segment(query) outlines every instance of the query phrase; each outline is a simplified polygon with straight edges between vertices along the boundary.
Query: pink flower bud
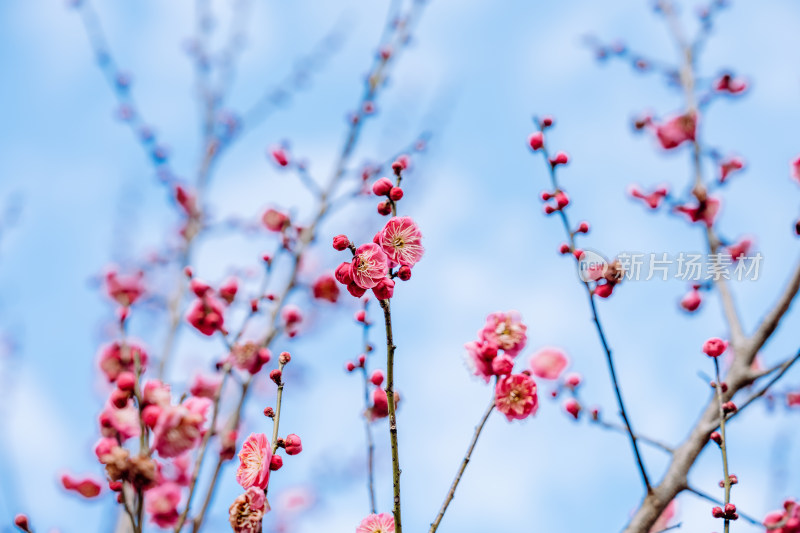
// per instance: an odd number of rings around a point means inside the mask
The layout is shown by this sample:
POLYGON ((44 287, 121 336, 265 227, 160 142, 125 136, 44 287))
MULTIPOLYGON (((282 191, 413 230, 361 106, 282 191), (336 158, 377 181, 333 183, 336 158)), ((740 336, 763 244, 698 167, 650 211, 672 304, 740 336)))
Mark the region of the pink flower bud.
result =
POLYGON ((389 194, 393 187, 392 181, 385 177, 382 177, 373 183, 372 189, 373 193, 377 196, 385 196, 389 194))
POLYGON ((693 290, 689 292, 681 299, 680 304, 681 307, 688 312, 693 312, 697 310, 702 302, 702 299, 700 294, 697 290, 693 290))
POLYGON ((570 246, 566 243, 562 243, 559 249, 559 252, 563 255, 569 254, 571 250, 570 246))
POLYGON ((577 388, 581 384, 582 380, 580 374, 574 372, 569 374, 565 378, 565 383, 568 387, 573 388, 577 388))
POLYGON ((595 287, 594 294, 601 298, 608 298, 612 294, 613 290, 613 285, 607 283, 602 285, 598 285, 595 287))
POLYGON ((273 369, 270 373, 269 375, 270 379, 278 385, 282 384, 281 383, 282 371, 278 369, 273 369))
POLYGON ((721 445, 722 442, 722 438, 720 433, 716 431, 712 432, 709 439, 713 441, 719 445, 721 445))
POLYGON ((272 418, 274 417, 275 413, 274 414, 274 409, 271 407, 266 407, 263 412, 265 417, 272 418))
POLYGON ((737 411, 738 409, 734 402, 730 401, 723 403, 722 407, 724 413, 733 413, 737 411))
POLYGON ((130 398, 130 391, 123 391, 118 388, 115 388, 110 395, 110 399, 112 403, 116 408, 121 409, 126 407, 130 398))
POLYGON ((258 299, 252 299, 250 303, 251 310, 252 314, 258 312, 259 306, 259 304, 258 299))
POLYGON ((703 352, 707 355, 714 358, 718 357, 723 354, 726 350, 728 346, 727 342, 719 338, 710 338, 704 343, 703 348, 703 352))
POLYGON ((157 423, 162 411, 160 407, 156 405, 148 405, 143 409, 142 414, 142 419, 146 426, 150 428, 154 428, 157 423))
POLYGON ((556 210, 556 209, 549 205, 544 206, 544 210, 545 214, 549 215, 555 212, 556 210))
POLYGON ((562 191, 556 192, 555 198, 558 208, 561 209, 565 207, 569 204, 569 199, 567 195, 562 191))
POLYGON ((355 297, 359 298, 365 294, 366 290, 358 286, 355 282, 352 282, 347 285, 347 289, 350 294, 355 297))
POLYGON ((391 212, 391 205, 388 201, 384 201, 379 203, 378 202, 377 211, 380 215, 385 216, 389 215, 391 212))
POLYGON ((729 503, 725 505, 724 510, 725 514, 731 515, 735 513, 736 513, 736 507, 733 503, 729 503))
POLYGON ((733 485, 738 484, 738 477, 734 474, 730 474, 729 477, 730 484, 733 485))
POLYGON ((348 285, 353 283, 352 274, 352 262, 342 262, 337 268, 334 273, 334 276, 338 282, 344 285, 348 285))
POLYGON ((534 152, 542 148, 544 141, 542 132, 535 132, 528 137, 528 143, 530 147, 534 152))
POLYGON ((283 351, 279 356, 279 363, 283 365, 284 365, 288 364, 291 360, 291 356, 289 352, 288 352, 283 351))
POLYGON ((504 354, 503 355, 499 355, 492 360, 491 365, 492 370, 493 374, 500 376, 504 376, 510 374, 513 370, 514 362, 513 358, 508 355, 504 354))
POLYGON ((302 450, 302 445, 300 437, 295 434, 289 434, 285 440, 285 450, 288 455, 295 455, 299 454, 302 450))
POLYGON ((364 310, 360 310, 355 313, 354 318, 357 322, 364 323, 366 322, 366 311, 364 310))
POLYGON ((389 193, 389 198, 394 201, 398 201, 403 198, 404 192, 403 194, 403 190, 399 187, 392 187, 392 188, 389 193))
POLYGON ((402 280, 405 281, 409 280, 411 277, 411 269, 408 265, 403 265, 398 269, 397 273, 397 277, 402 280))
POLYGON ((380 300, 386 300, 392 298, 395 284, 394 280, 387 278, 383 278, 372 290, 376 297, 380 300))
POLYGON ((712 516, 716 518, 721 518, 725 515, 722 508, 717 506, 712 508, 712 516))
POLYGON ((283 465, 283 460, 281 456, 276 454, 271 458, 269 467, 271 471, 276 471, 280 469, 283 465))
POLYGON ((564 403, 564 408, 567 413, 571 415, 574 419, 578 419, 581 409, 579 402, 574 398, 568 398, 564 403))
POLYGON ((200 280, 196 279, 192 279, 190 283, 190 288, 193 293, 198 297, 202 297, 210 290, 210 286, 206 283, 200 280))
POLYGON ((117 379, 117 387, 121 390, 127 392, 132 392, 134 389, 136 381, 135 375, 131 372, 125 371, 120 373, 117 379))
POLYGON ((580 223, 576 231, 578 233, 584 233, 584 234, 589 232, 589 224, 585 221, 580 223))
POLYGON ((374 370, 370 377, 370 382, 377 387, 381 386, 383 382, 384 378, 383 372, 380 370, 374 370))
POLYGON ((569 159, 566 153, 562 152, 558 152, 555 157, 550 159, 551 166, 555 167, 558 165, 564 165, 568 163, 569 159))
POLYGON ((17 514, 14 520, 14 524, 19 528, 24 531, 29 531, 29 521, 27 516, 23 514, 17 514))
POLYGON ((547 191, 543 191, 540 193, 540 197, 542 201, 546 201, 552 198, 553 196, 553 194, 547 191))
POLYGON ((358 362, 359 366, 363 367, 365 365, 366 359, 366 355, 364 354, 360 354, 358 358, 358 362))
POLYGON ((284 148, 280 147, 275 147, 269 152, 273 159, 279 166, 284 167, 288 166, 289 162, 289 157, 287 152, 284 148))
POLYGON ((552 126, 555 120, 551 117, 547 116, 542 118, 542 127, 546 128, 552 126))
POLYGON ((236 278, 229 278, 224 284, 219 287, 219 296, 229 305, 233 302, 238 291, 238 282, 236 278))
POLYGON ((338 235, 333 238, 333 248, 338 251, 343 251, 349 246, 350 242, 348 238, 344 235, 338 235))
POLYGON ((348 361, 345 365, 346 371, 348 372, 352 372, 355 370, 356 366, 352 361, 348 361))

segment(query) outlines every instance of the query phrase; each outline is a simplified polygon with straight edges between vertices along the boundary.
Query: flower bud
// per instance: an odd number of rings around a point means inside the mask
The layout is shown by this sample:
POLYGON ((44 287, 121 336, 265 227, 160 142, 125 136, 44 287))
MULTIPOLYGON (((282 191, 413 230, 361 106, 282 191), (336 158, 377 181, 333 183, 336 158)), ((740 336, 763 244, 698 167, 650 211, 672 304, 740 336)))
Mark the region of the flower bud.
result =
POLYGON ((569 414, 575 419, 577 420, 581 411, 581 407, 578 401, 574 398, 570 398, 565 401, 564 406, 565 411, 569 414))
POLYGON ((499 355, 493 359, 491 365, 492 371, 495 375, 502 376, 510 374, 513 371, 514 361, 509 355, 503 354, 504 355, 499 355))
POLYGON ((338 251, 342 251, 348 248, 350 242, 348 238, 344 235, 338 235, 333 238, 333 248, 338 251))
POLYGON ((388 216, 391 212, 391 204, 387 201, 383 201, 378 204, 377 209, 378 213, 383 216, 388 216))
POLYGON ((279 357, 279 362, 281 365, 285 365, 289 363, 291 360, 291 356, 289 352, 282 352, 279 357))
POLYGON ((269 375, 270 379, 278 385, 282 384, 281 383, 282 371, 278 369, 273 369, 270 373, 269 375))
POLYGON ((380 300, 386 300, 392 298, 395 284, 394 280, 388 278, 384 278, 378 282, 378 283, 372 290, 376 297, 380 300))
POLYGON ((273 455, 270 461, 270 465, 269 467, 271 471, 276 471, 280 469, 283 465, 283 460, 281 456, 276 454, 274 455, 273 455))
POLYGON ((112 403, 116 408, 121 409, 126 407, 130 398, 130 391, 123 391, 118 388, 115 388, 110 395, 110 399, 112 403))
POLYGON ((542 132, 535 132, 528 137, 528 143, 530 147, 534 152, 542 148, 544 141, 542 132))
POLYGON ((366 323, 366 311, 364 310, 358 310, 354 315, 354 319, 358 322, 362 323, 366 323))
POLYGON ((717 506, 712 508, 712 516, 716 518, 722 518, 724 515, 723 509, 721 507, 717 506))
POLYGON ((271 407, 266 407, 263 412, 265 417, 272 418, 275 416, 274 409, 271 407))
POLYGON ((722 438, 720 433, 716 431, 712 432, 709 439, 713 441, 719 445, 721 445, 722 442, 722 438))
POLYGON ((360 354, 358 358, 358 362, 359 366, 364 366, 366 361, 366 355, 364 354, 360 354))
POLYGON ((562 152, 558 152, 555 157, 550 159, 551 166, 555 167, 558 165, 564 165, 568 163, 569 159, 566 153, 562 152))
POLYGON ((19 528, 24 531, 29 531, 29 524, 28 517, 23 514, 17 514, 14 520, 14 524, 19 528))
POLYGON ((409 280, 411 277, 411 269, 408 265, 403 265, 398 269, 397 273, 397 277, 402 280, 405 281, 409 280))
POLYGON ((142 419, 146 426, 153 429, 156 425, 161 414, 162 409, 158 406, 153 404, 145 407, 142 412, 142 419))
POLYGON ((733 503, 729 503, 725 505, 724 510, 725 514, 730 515, 736 512, 736 507, 733 503))
POLYGON ((390 190, 389 194, 389 198, 394 201, 398 201, 403 198, 404 194, 403 190, 399 187, 394 187, 390 190))
POLYGON ((728 346, 727 342, 719 338, 710 338, 704 343, 703 348, 703 352, 710 357, 716 358, 723 354, 726 350, 728 346))
POLYGON ((130 392, 134 390, 136 380, 135 376, 132 372, 124 371, 119 374, 116 384, 119 389, 126 392, 130 392))
POLYGON ((285 450, 288 455, 294 455, 299 454, 302 450, 302 445, 300 437, 295 434, 291 434, 286 437, 285 442, 285 450))
POLYGON ((373 184, 372 189, 373 193, 377 196, 385 196, 389 194, 393 187, 392 181, 385 177, 382 177, 373 184))
POLYGON ((570 253, 571 249, 568 243, 562 243, 559 249, 559 252, 563 255, 570 253))
POLYGON ((585 221, 580 223, 576 231, 578 233, 584 233, 584 234, 589 232, 589 224, 585 221))
POLYGON ((345 365, 346 371, 349 372, 353 372, 356 367, 354 363, 352 361, 348 361, 345 365))

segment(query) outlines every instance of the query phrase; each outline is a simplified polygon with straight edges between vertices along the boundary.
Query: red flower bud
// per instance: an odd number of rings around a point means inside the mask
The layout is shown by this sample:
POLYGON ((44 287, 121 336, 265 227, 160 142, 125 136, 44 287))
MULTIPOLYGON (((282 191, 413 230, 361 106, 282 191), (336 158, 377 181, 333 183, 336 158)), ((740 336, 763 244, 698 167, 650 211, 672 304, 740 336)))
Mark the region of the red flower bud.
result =
POLYGON ((370 382, 377 387, 381 386, 383 382, 384 378, 383 372, 380 370, 374 370, 370 377, 370 382))
POLYGON ((283 460, 281 456, 276 454, 274 455, 273 455, 270 461, 270 467, 269 467, 271 471, 276 471, 280 469, 283 465, 283 460))
POLYGON ((388 216, 391 212, 391 204, 387 201, 383 201, 378 204, 377 209, 378 213, 383 216, 388 216))
POLYGON ((722 518, 724 515, 723 509, 721 507, 717 506, 712 508, 712 515, 716 518, 722 518))
POLYGON ((566 243, 562 243, 559 249, 559 252, 563 255, 570 253, 571 249, 569 245, 566 243))
POLYGON ((377 196, 384 196, 388 195, 393 187, 392 181, 385 177, 383 177, 374 182, 372 189, 373 193, 377 196))
POLYGON ((529 146, 532 150, 536 151, 542 148, 544 141, 542 132, 535 132, 529 136, 528 141, 529 146))
POLYGON ((718 357, 724 353, 728 346, 727 342, 719 338, 710 338, 704 343, 703 348, 703 352, 712 357, 718 357))
POLYGON ((397 273, 397 277, 404 281, 408 281, 411 277, 411 268, 406 265, 402 265, 398 270, 397 273))
POLYGON ((285 450, 288 455, 294 455, 299 454, 302 450, 302 445, 300 437, 295 434, 291 434, 286 437, 285 442, 285 450))
POLYGON ((394 201, 398 201, 403 198, 404 192, 403 194, 403 190, 399 187, 392 187, 392 188, 389 193, 389 198, 394 201))
POLYGON ((354 363, 350 361, 348 361, 345 366, 347 372, 353 372, 356 367, 354 363))
POLYGON ((281 383, 282 372, 278 369, 273 369, 270 373, 269 375, 270 379, 278 385, 282 384, 281 383))
POLYGON ((154 428, 157 423, 161 413, 161 408, 156 405, 149 405, 143 409, 142 414, 142 419, 146 426, 150 428, 154 428))
POLYGON ((712 432, 709 439, 713 441, 719 445, 721 445, 722 442, 722 438, 720 433, 716 431, 712 432))
POLYGON ((117 378, 117 387, 121 390, 126 392, 130 392, 134 390, 136 380, 135 375, 131 372, 125 371, 121 372, 117 378))
POLYGON ((344 235, 338 235, 333 238, 333 248, 338 251, 342 251, 348 248, 350 242, 348 238, 344 235))
POLYGON ((24 531, 29 531, 29 524, 28 517, 23 514, 17 514, 14 520, 14 524, 19 528, 24 531))
POLYGON ((265 416, 269 418, 273 418, 275 414, 274 411, 275 410, 271 407, 266 407, 263 412, 265 416))
POLYGON ((569 159, 566 153, 562 152, 558 152, 555 157, 550 159, 550 164, 554 167, 558 165, 564 165, 568 163, 569 159))

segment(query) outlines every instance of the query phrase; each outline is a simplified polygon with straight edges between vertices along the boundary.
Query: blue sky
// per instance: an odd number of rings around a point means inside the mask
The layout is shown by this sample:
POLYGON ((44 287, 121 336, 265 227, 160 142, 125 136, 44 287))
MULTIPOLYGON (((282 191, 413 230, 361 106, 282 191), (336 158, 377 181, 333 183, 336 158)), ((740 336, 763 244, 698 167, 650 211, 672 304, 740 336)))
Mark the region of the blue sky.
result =
MULTIPOLYGON (((415 531, 431 522, 491 391, 464 369, 463 349, 492 310, 519 309, 531 331, 520 366, 537 346, 563 346, 586 379, 582 397, 612 413, 615 407, 603 357, 573 266, 555 252, 564 237, 556 220, 544 217, 537 195, 547 184, 543 164, 525 148, 532 113, 551 114, 558 120, 548 142, 573 158, 560 177, 572 197, 571 217, 593 224, 585 246, 613 255, 620 250, 673 253, 703 250, 702 233, 681 221, 649 213, 625 197, 629 183, 685 185, 690 169, 686 151, 663 155, 649 138, 630 133, 629 117, 649 108, 663 115, 680 110, 681 94, 618 63, 597 64, 581 42, 585 34, 622 39, 646 55, 673 62, 677 53, 663 24, 644 2, 611 4, 577 0, 555 3, 432 0, 379 105, 379 115, 366 126, 357 159, 386 157, 428 127, 435 133, 430 149, 408 180, 402 209, 417 220, 425 236, 426 256, 393 301, 398 351, 397 383, 404 400, 399 417, 406 526, 415 531)), ((33 514, 38 530, 85 531, 87 523, 101 530, 114 518, 110 502, 84 503, 57 490, 57 474, 63 470, 101 473, 91 451, 104 392, 94 373, 95 354, 112 309, 88 281, 106 266, 147 252, 178 226, 171 203, 129 131, 114 118, 115 100, 96 67, 78 17, 59 2, 8 0, 0 5, 0 103, 5 126, 0 144, 0 200, 18 193, 24 201, 20 221, 0 242, 0 323, 21 346, 16 357, 0 362, 8 383, 0 393, 3 489, 0 522, 5 525, 19 508, 33 514)), ((791 227, 797 216, 800 190, 789 178, 788 163, 800 153, 795 127, 800 121, 800 6, 787 0, 735 4, 722 15, 699 66, 709 76, 729 67, 753 80, 753 90, 741 100, 720 102, 703 118, 708 143, 746 158, 749 167, 728 186, 718 227, 724 236, 754 235, 763 259, 761 281, 733 284, 748 333, 776 297, 799 255, 791 227)), ((267 205, 308 205, 292 178, 277 171, 264 157, 265 148, 284 140, 309 160, 312 173, 326 177, 342 141, 345 114, 354 106, 382 24, 387 2, 259 2, 249 22, 250 35, 230 103, 240 109, 277 81, 342 17, 350 25, 344 45, 293 101, 236 145, 218 167, 209 193, 217 215, 255 216, 267 205)), ((624 437, 567 420, 543 383, 542 407, 535 418, 511 425, 497 415, 490 420, 441 531, 619 531, 640 497, 639 479, 624 437)), ((363 478, 357 467, 363 450, 359 383, 341 367, 359 351, 359 331, 349 320, 352 301, 341 311, 320 309, 308 334, 276 348, 290 348, 303 372, 303 387, 287 388, 285 427, 303 437, 305 450, 274 477, 271 495, 309 481, 324 488, 318 507, 298 521, 297 531, 351 531, 368 509, 363 478)), ((727 334, 715 296, 692 318, 678 312, 675 304, 687 288, 680 281, 629 283, 600 306, 634 424, 640 432, 677 444, 688 431, 710 391, 696 374, 713 370, 698 349, 708 336, 727 334)), ((198 126, 191 65, 183 50, 192 29, 192 2, 143 0, 136 3, 96 2, 118 62, 133 75, 137 102, 169 145, 179 174, 189 178, 198 157, 198 126)), ((770 414, 759 405, 730 425, 732 471, 740 477, 733 497, 740 509, 759 517, 800 491, 796 412, 770 414)), ((231 265, 251 268, 270 241, 261 235, 252 238, 224 237, 204 241, 194 266, 206 280, 221 281, 231 265)), ((365 241, 382 224, 370 201, 332 218, 321 228, 321 242, 342 231, 365 241)), ((220 347, 185 330, 172 377, 180 384, 219 353, 220 347)), ((797 349, 798 313, 794 310, 761 355, 773 363, 797 349)), ((680 515, 686 530, 710 531, 717 526, 706 503, 683 494, 680 515)), ((712 493, 720 476, 718 454, 706 450, 691 475, 692 483, 712 493)), ((390 511, 390 476, 385 425, 378 425, 380 510, 390 511)), ((236 487, 229 467, 213 517, 221 528, 236 487)), ((263 429, 259 413, 272 394, 266 380, 251 405, 246 431, 263 429)), ((339 257, 324 244, 313 255, 313 266, 334 267, 339 257)), ((133 331, 155 350, 162 340, 144 319, 133 331)), ((666 463, 659 451, 645 451, 654 478, 666 463)), ((760 530, 739 522, 734 528, 741 533, 760 530)), ((785 382, 800 386, 797 370, 785 382)), ((219 2, 214 9, 225 13, 230 2, 219 2)), ((685 5, 687 24, 694 5, 685 5)))

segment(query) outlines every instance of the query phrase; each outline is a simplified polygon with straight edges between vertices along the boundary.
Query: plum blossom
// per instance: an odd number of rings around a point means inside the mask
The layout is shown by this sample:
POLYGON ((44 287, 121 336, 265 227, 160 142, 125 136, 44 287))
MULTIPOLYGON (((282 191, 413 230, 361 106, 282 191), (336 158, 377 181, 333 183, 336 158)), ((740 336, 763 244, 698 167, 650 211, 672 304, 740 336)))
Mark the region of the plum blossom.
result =
POLYGON ((702 303, 702 299, 700 294, 698 290, 694 289, 684 295, 680 302, 680 306, 687 312, 693 312, 697 310, 702 303))
POLYGON ((220 387, 222 380, 222 376, 218 375, 207 376, 203 374, 197 374, 192 381, 190 388, 190 393, 192 396, 213 399, 220 387))
POLYGON ((465 347, 467 351, 467 362, 473 373, 483 379, 488 383, 490 379, 494 374, 492 363, 498 353, 497 345, 484 340, 466 342, 465 347))
POLYGON ((695 114, 689 113, 673 117, 661 124, 655 125, 655 133, 662 147, 668 150, 673 149, 688 141, 694 141, 696 132, 697 118, 695 114))
POLYGON ((649 193, 644 192, 637 186, 635 185, 630 187, 629 194, 633 197, 642 200, 651 209, 657 209, 668 194, 668 189, 665 187, 660 187, 649 193))
POLYGON ((202 437, 206 414, 212 402, 206 398, 191 397, 181 404, 164 408, 159 417, 153 432, 153 448, 163 457, 168 458, 180 455, 198 445, 202 437))
POLYGON ((239 533, 260 533, 262 530, 262 522, 264 514, 270 510, 270 508, 263 490, 256 487, 249 487, 245 493, 238 496, 229 509, 229 522, 234 532, 239 533))
POLYGON ((381 232, 376 235, 375 242, 379 245, 390 261, 397 264, 412 267, 421 259, 424 251, 421 241, 422 235, 416 223, 409 217, 395 217, 389 220, 381 232))
POLYGON ((135 368, 135 358, 138 357, 141 369, 145 369, 148 359, 147 354, 143 348, 137 343, 128 341, 124 346, 119 342, 116 341, 101 348, 99 355, 99 366, 110 382, 114 382, 122 372, 134 372, 135 368))
POLYGON ((508 312, 495 312, 488 316, 486 323, 483 329, 480 333, 481 338, 496 345, 500 349, 504 350, 507 355, 514 357, 524 348, 527 340, 526 332, 527 328, 522 322, 519 313, 515 311, 508 312))
POLYGON ((692 223, 701 222, 710 227, 712 226, 721 206, 720 199, 709 197, 707 199, 694 205, 680 205, 675 207, 675 211, 683 214, 687 216, 692 223))
POLYGON ((222 330, 224 322, 224 308, 221 302, 208 291, 196 299, 189 309, 186 317, 188 322, 204 335, 209 336, 213 335, 218 330, 222 330))
POLYGON ((79 479, 74 477, 69 474, 63 474, 61 477, 61 483, 66 490, 74 491, 75 492, 86 498, 93 498, 99 495, 101 491, 101 483, 93 477, 89 476, 79 479))
POLYGON ((340 294, 340 290, 336 282, 336 279, 330 274, 324 274, 316 280, 312 286, 312 290, 314 298, 328 301, 332 303, 336 303, 340 294))
POLYGON ((142 281, 143 273, 139 272, 134 275, 122 276, 115 271, 111 271, 106 274, 106 290, 109 296, 122 306, 127 307, 133 304, 145 291, 142 281))
POLYGON ((137 409, 131 401, 126 406, 120 409, 115 407, 109 403, 99 417, 101 428, 101 432, 104 437, 113 437, 118 436, 123 440, 138 436, 140 432, 139 414, 137 409))
POLYGON ((545 347, 534 353, 530 360, 530 366, 532 373, 538 377, 545 379, 552 380, 558 379, 561 373, 565 370, 569 363, 568 358, 561 349, 545 347))
POLYGON ((146 493, 146 509, 153 521, 158 527, 165 528, 173 527, 177 523, 179 516, 177 508, 181 499, 181 487, 174 483, 168 482, 151 489, 146 493))
POLYGON ((496 386, 495 393, 495 403, 497 410, 504 414, 510 422, 516 419, 520 420, 536 413, 538 406, 537 388, 533 379, 529 376, 525 374, 512 374, 512 375, 500 378, 496 386))
POLYGON ((266 348, 260 346, 254 342, 249 341, 243 344, 235 344, 228 359, 235 367, 253 374, 257 374, 262 368, 266 364, 271 360, 271 352, 266 348))
POLYGON ((269 481, 270 469, 270 464, 272 456, 271 446, 266 436, 262 433, 253 433, 245 441, 239 454, 240 464, 236 476, 237 482, 244 488, 256 487, 262 489, 266 489, 269 481))
POLYGON ((800 533, 800 505, 792 500, 786 500, 782 510, 769 513, 765 518, 763 523, 769 533, 800 533), (781 523, 781 527, 776 527, 781 523))
POLYGON ((357 250, 351 264, 350 274, 353 283, 362 289, 370 289, 376 286, 380 281, 386 277, 389 269, 387 256, 381 248, 377 244, 371 243, 360 246, 357 250))
POLYGON ((363 519, 357 528, 355 533, 394 533, 395 529, 394 519, 392 515, 388 513, 383 513, 379 514, 372 514, 363 519))

